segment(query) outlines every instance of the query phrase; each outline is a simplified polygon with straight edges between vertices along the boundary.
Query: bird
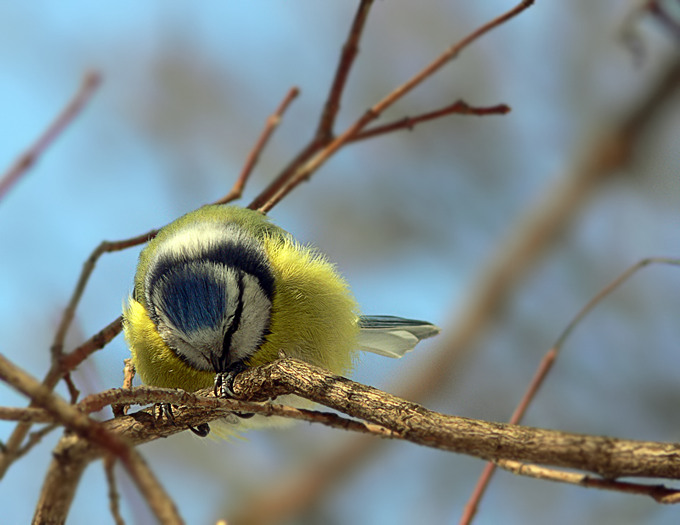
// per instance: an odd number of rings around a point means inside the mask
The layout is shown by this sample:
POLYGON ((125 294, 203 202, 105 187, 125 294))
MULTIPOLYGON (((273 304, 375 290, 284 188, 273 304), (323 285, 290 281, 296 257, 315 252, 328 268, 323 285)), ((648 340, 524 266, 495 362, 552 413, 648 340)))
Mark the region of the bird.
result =
MULTIPOLYGON (((337 374, 346 374, 352 367, 359 350, 397 358, 414 348, 419 341, 439 333, 441 329, 429 322, 384 315, 362 316, 347 283, 332 263, 314 246, 301 243, 258 211, 231 205, 205 205, 186 214, 162 228, 140 253, 131 294, 124 306, 123 328, 134 366, 142 383, 153 386, 182 389, 190 392, 213 386, 216 392, 228 398, 233 378, 243 370, 275 361, 280 354, 299 359, 337 374)), ((255 417, 253 423, 246 424, 249 414, 238 414, 241 418, 232 418, 227 422, 242 428, 267 426, 273 418, 255 417)), ((207 435, 210 427, 203 425, 191 429, 199 435, 207 435)))

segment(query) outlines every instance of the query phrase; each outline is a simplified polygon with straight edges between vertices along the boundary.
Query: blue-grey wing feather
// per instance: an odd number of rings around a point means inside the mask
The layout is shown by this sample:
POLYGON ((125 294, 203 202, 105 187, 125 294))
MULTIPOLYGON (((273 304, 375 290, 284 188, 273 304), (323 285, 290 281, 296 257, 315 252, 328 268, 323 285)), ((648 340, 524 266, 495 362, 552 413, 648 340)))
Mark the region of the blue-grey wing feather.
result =
POLYGON ((360 350, 367 351, 390 357, 400 358, 407 352, 413 349, 420 340, 439 334, 440 328, 429 322, 392 316, 378 315, 361 316, 358 323, 360 330, 358 346, 360 350))

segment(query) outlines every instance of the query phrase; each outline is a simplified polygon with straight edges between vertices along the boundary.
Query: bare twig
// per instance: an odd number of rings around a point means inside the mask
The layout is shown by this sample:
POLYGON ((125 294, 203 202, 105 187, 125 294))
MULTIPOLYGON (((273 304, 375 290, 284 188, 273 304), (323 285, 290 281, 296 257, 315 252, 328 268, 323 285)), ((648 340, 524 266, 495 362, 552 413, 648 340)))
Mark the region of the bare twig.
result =
MULTIPOLYGON (((151 472, 140 455, 121 436, 110 433, 99 423, 92 420, 81 411, 53 393, 44 385, 0 355, 0 378, 31 399, 33 403, 43 408, 66 427, 117 457, 124 466, 150 505, 155 514, 163 523, 178 524, 183 523, 172 501, 151 472)), ((51 513, 53 509, 39 505, 34 518, 35 523, 54 522, 54 517, 51 513)))
POLYGON ((104 241, 96 248, 85 262, 76 286, 71 298, 64 312, 51 348, 53 359, 56 363, 61 359, 63 350, 64 340, 74 318, 76 308, 79 303, 86 286, 98 260, 103 254, 122 250, 148 242, 151 239, 157 234, 158 230, 153 230, 143 234, 129 239, 118 241, 104 241))
MULTIPOLYGON (((93 352, 102 348, 122 330, 122 320, 120 316, 106 327, 68 354, 63 355, 63 348, 66 335, 74 318, 75 311, 98 259, 105 253, 122 250, 146 242, 157 234, 157 230, 153 230, 142 235, 129 239, 114 242, 104 241, 95 249, 85 263, 72 296, 65 310, 58 328, 51 349, 53 363, 42 382, 48 390, 52 390, 66 373, 74 369, 93 352)), ((30 423, 20 423, 13 431, 7 443, 7 447, 0 460, 0 479, 2 478, 13 461, 17 452, 30 429, 30 423)))
POLYGON ((344 44, 341 55, 327 99, 322 110, 316 132, 307 146, 303 148, 272 182, 249 204, 248 209, 258 209, 280 190, 283 185, 288 181, 295 171, 299 167, 315 153, 330 142, 333 138, 333 128, 340 105, 340 100, 350 71, 358 52, 358 46, 373 0, 361 0, 344 44))
POLYGON ((266 122, 265 127, 255 145, 247 157, 245 164, 240 175, 229 193, 220 199, 214 202, 214 204, 225 204, 231 202, 240 198, 247 181, 262 152, 273 132, 278 126, 284 113, 290 104, 299 95, 299 88, 293 87, 289 91, 279 106, 273 114, 269 116, 266 122))
POLYGON ((642 260, 627 269, 599 292, 583 307, 560 335, 553 345, 554 350, 559 351, 573 331, 588 314, 606 297, 641 269, 653 264, 662 264, 667 265, 680 266, 680 259, 661 257, 650 257, 642 260))
POLYGON ((133 380, 136 374, 136 370, 132 358, 128 358, 124 360, 125 365, 124 368, 124 373, 123 388, 131 388, 133 380))
MULTIPOLYGON (((110 403, 149 403, 164 402, 178 405, 174 413, 174 422, 155 419, 148 409, 104 422, 101 427, 109 435, 127 437, 132 446, 181 432, 188 427, 222 418, 233 412, 249 412, 270 416, 290 417, 386 438, 404 440, 445 451, 462 453, 485 459, 506 459, 572 468, 595 473, 605 478, 625 476, 680 478, 680 448, 679 444, 647 442, 567 433, 449 416, 430 411, 421 406, 338 376, 298 360, 284 359, 264 366, 248 369, 235 378, 233 388, 236 395, 246 400, 214 398, 211 389, 190 393, 174 389, 139 387, 128 390, 116 389, 86 397, 77 408, 66 406, 85 418, 82 411, 97 410, 110 403), (329 413, 294 408, 254 400, 264 400, 291 393, 322 404, 362 421, 358 421, 329 413)), ((65 516, 79 477, 86 464, 110 451, 110 443, 99 444, 90 433, 75 429, 81 438, 64 438, 58 447, 41 498, 40 508, 52 508, 61 505, 60 512, 65 516), (60 463, 62 457, 69 461, 60 463)))
POLYGON ((94 352, 101 349, 122 331, 122 316, 119 316, 107 326, 101 330, 96 334, 67 354, 64 354, 60 360, 60 364, 59 368, 62 373, 66 373, 74 370, 86 359, 94 352))
POLYGON ((507 460, 500 460, 495 462, 497 466, 515 474, 539 479, 572 484, 590 488, 594 488, 632 494, 649 496, 659 503, 677 503, 680 499, 680 490, 674 489, 661 485, 649 485, 598 478, 587 475, 547 468, 536 465, 507 460))
POLYGON ((109 505, 110 511, 116 525, 124 525, 124 521, 120 513, 120 497, 117 488, 114 469, 115 467, 115 457, 109 455, 104 458, 104 467, 108 488, 109 505))
MULTIPOLYGON (((136 373, 135 367, 131 357, 124 360, 125 365, 124 368, 124 373, 123 388, 128 389, 132 388, 133 379, 136 373)), ((127 414, 129 407, 130 406, 124 403, 120 404, 115 404, 115 403, 111 405, 112 411, 115 417, 119 417, 127 414)))
MULTIPOLYGON (((556 349, 551 349, 544 357, 541 362, 538 369, 530 383, 529 387, 509 421, 512 424, 518 424, 521 420, 525 411, 542 383, 547 373, 550 369, 557 355, 556 349)), ((462 525, 470 524, 477 511, 480 502, 488 486, 495 471, 496 463, 492 462, 488 462, 485 466, 478 480, 468 501, 465 506, 463 514, 459 523, 462 525)))
MULTIPOLYGON (((533 399, 549 373, 562 347, 569 336, 578 325, 602 300, 639 270, 652 264, 666 264, 680 266, 680 259, 662 258, 646 258, 630 267, 605 287, 582 308, 557 339, 552 347, 542 359, 528 388, 514 412, 510 420, 510 424, 519 424, 533 399)), ((485 467, 475 487, 461 519, 461 524, 470 523, 475 514, 480 501, 494 473, 496 464, 490 462, 485 467)))
POLYGON ((410 131, 418 124, 452 114, 472 115, 481 116, 507 114, 512 109, 505 104, 501 104, 485 107, 476 107, 470 106, 462 100, 458 100, 452 104, 440 109, 413 117, 406 117, 397 121, 379 126, 374 126, 359 133, 348 141, 351 142, 372 138, 378 135, 406 129, 410 131))
MULTIPOLYGON (((528 206, 529 212, 518 220, 510 234, 487 259, 487 265, 481 269, 462 304, 461 313, 439 340, 440 352, 433 352, 430 364, 422 373, 397 378, 394 388, 405 399, 422 400, 433 394, 446 381, 450 381, 451 367, 465 352, 474 347, 490 324, 496 319, 500 304, 504 304, 530 269, 534 266, 556 237, 564 231, 593 192, 609 179, 611 173, 621 173, 639 137, 649 129, 649 124, 676 92, 680 76, 680 61, 669 62, 661 75, 651 81, 646 92, 642 93, 637 104, 625 109, 619 122, 600 136, 591 141, 591 146, 584 154, 556 183, 542 194, 539 201, 528 206)), ((289 518, 298 509, 307 507, 311 501, 318 501, 324 490, 331 486, 335 478, 345 475, 373 453, 378 442, 356 437, 331 453, 335 456, 322 462, 336 466, 328 476, 313 463, 306 468, 314 482, 314 491, 307 490, 309 482, 302 474, 293 482, 283 485, 278 483, 260 491, 236 511, 235 515, 249 516, 249 509, 270 509, 258 523, 276 522, 284 511, 289 518)))
POLYGON ((386 109, 440 69, 473 42, 491 30, 501 25, 533 5, 534 0, 523 0, 517 6, 479 28, 449 48, 433 61, 410 79, 387 95, 368 110, 352 125, 339 136, 330 142, 321 150, 298 168, 273 196, 257 208, 264 213, 267 213, 291 191, 302 182, 306 180, 339 149, 351 140, 371 122, 378 118, 386 109))
POLYGON ((51 423, 29 434, 28 438, 22 447, 17 451, 17 457, 21 457, 29 452, 32 448, 40 443, 44 437, 54 430, 60 426, 56 423, 51 423))
POLYGON ((349 32, 348 37, 342 48, 341 56, 335 74, 316 132, 316 142, 323 144, 332 140, 334 124, 340 107, 340 101, 350 72, 359 50, 359 43, 373 0, 361 0, 349 32))
POLYGON ((4 197, 17 180, 29 170, 50 145, 54 142, 81 111, 100 83, 100 75, 95 72, 89 72, 85 75, 77 92, 52 123, 29 149, 18 158, 14 164, 0 178, 0 201, 4 197))
POLYGON ((69 392, 70 400, 71 404, 75 404, 80 396, 80 390, 76 386, 70 373, 68 372, 63 375, 63 379, 67 386, 69 392))
POLYGON ((4 407, 0 407, 0 420, 11 421, 15 421, 37 423, 50 423, 54 421, 54 418, 48 414, 45 410, 38 408, 26 408, 4 407))
MULTIPOLYGON (((84 343, 68 354, 64 355, 58 363, 53 365, 42 382, 49 391, 54 388, 63 374, 73 369, 94 351, 102 348, 122 330, 122 318, 120 317, 84 343)), ((20 422, 11 434, 0 460, 0 480, 9 467, 19 456, 18 452, 31 427, 31 422, 20 422)), ((36 407, 32 399, 29 407, 36 407)))

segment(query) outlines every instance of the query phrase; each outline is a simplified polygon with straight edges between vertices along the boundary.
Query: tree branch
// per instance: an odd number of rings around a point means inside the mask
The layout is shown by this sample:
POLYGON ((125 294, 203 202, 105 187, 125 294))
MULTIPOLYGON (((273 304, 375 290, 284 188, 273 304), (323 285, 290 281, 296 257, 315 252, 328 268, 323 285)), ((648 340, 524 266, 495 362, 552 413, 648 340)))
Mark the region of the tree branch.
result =
POLYGON ((498 460, 493 464, 514 474, 538 479, 572 484, 584 487, 615 491, 625 493, 649 496, 659 503, 677 503, 680 499, 680 491, 660 485, 648 485, 597 478, 577 473, 567 472, 509 460, 498 460))
MULTIPOLYGON (((111 433, 101 424, 92 420, 75 407, 51 392, 47 387, 0 355, 0 378, 31 399, 32 403, 43 408, 66 427, 98 448, 114 455, 120 460, 150 505, 155 514, 164 523, 181 525, 182 521, 173 502, 158 482, 142 458, 120 434, 111 433)), ((56 489, 51 495, 58 494, 58 501, 46 505, 42 498, 47 494, 44 490, 38 504, 34 518, 34 523, 46 523, 63 522, 73 497, 74 491, 68 496, 63 478, 58 475, 55 479, 57 484, 50 485, 56 489)), ((65 468, 59 469, 58 474, 68 471, 67 478, 78 480, 85 465, 80 469, 72 465, 68 456, 60 456, 56 453, 53 463, 59 463, 65 468)), ((47 484, 56 471, 51 467, 44 484, 47 484)))
POLYGON ((336 68, 333 81, 319 119, 316 132, 310 141, 291 161, 271 183, 249 204, 248 209, 259 209, 284 186, 297 169, 315 153, 330 142, 333 138, 333 128, 340 105, 340 100, 350 71, 358 52, 358 44, 364 28, 373 0, 361 0, 344 44, 339 62, 336 68))
POLYGON ((214 204, 225 204, 231 202, 240 198, 246 183, 268 141, 272 134, 279 124, 283 115, 291 103, 299 94, 299 88, 293 87, 289 91, 279 106, 272 115, 268 117, 263 130, 258 140, 249 154, 239 177, 228 194, 214 202, 214 204))
MULTIPOLYGON (((541 194, 538 201, 527 206, 528 212, 516 220, 508 236, 499 243, 499 248, 489 255, 462 302, 465 306, 438 343, 439 352, 434 352, 428 366, 420 373, 398 378, 394 387, 407 399, 426 399, 449 379, 453 364, 467 351, 474 346, 497 317, 499 309, 558 236, 570 225, 577 213, 597 189, 614 174, 620 174, 635 150, 634 146, 675 93, 680 82, 680 60, 671 60, 657 78, 651 79, 637 102, 622 109, 619 121, 592 140, 588 149, 555 183, 541 194)), ((284 515, 291 518, 297 511, 319 500, 336 478, 345 476, 374 453, 377 441, 362 438, 350 440, 325 458, 307 466, 307 477, 301 473, 293 480, 269 485, 239 506, 234 515, 264 523, 274 523, 284 515)))
POLYGON ((54 421, 54 418, 47 412, 43 409, 39 408, 26 408, 4 407, 0 407, 0 420, 39 423, 50 423, 54 421))
POLYGON ((238 398, 257 400, 292 393, 349 415, 384 427, 398 434, 402 439, 433 448, 471 455, 483 459, 509 459, 572 468, 592 472, 609 479, 625 476, 659 477, 680 479, 680 444, 634 441, 553 431, 500 423, 492 423, 436 413, 416 404, 385 393, 377 389, 354 382, 295 359, 283 359, 268 365, 247 370, 235 379, 233 389, 238 398))
MULTIPOLYGON (((385 438, 406 440, 416 444, 451 452, 461 453, 488 460, 509 460, 572 468, 597 474, 606 480, 629 476, 680 479, 680 445, 592 436, 482 421, 441 414, 368 386, 357 383, 295 359, 282 359, 267 365, 246 370, 235 378, 233 390, 240 399, 221 399, 213 397, 211 389, 190 393, 179 390, 148 387, 110 390, 86 397, 77 407, 83 411, 99 410, 108 404, 169 403, 175 405, 173 421, 156 419, 151 408, 101 423, 102 432, 111 436, 125 436, 127 443, 134 446, 183 431, 189 427, 223 418, 234 412, 249 412, 267 416, 289 417, 385 438), (334 414, 271 404, 268 400, 287 394, 295 394, 361 420, 349 419, 334 414)), ((66 435, 59 444, 42 491, 39 509, 50 509, 60 505, 64 517, 86 464, 111 451, 110 445, 81 430, 80 436, 66 435)))
POLYGON ((7 172, 0 177, 0 201, 10 189, 35 163, 39 158, 81 111, 99 85, 101 80, 99 74, 95 72, 88 72, 84 77, 77 92, 52 123, 29 149, 17 159, 7 172))
POLYGON ((263 204, 257 208, 265 214, 270 210, 298 185, 306 180, 343 146, 350 141, 370 123, 378 118, 390 106, 439 70, 473 42, 488 32, 501 25, 533 5, 534 0, 522 0, 519 4, 502 15, 481 26, 464 38, 450 47, 424 68, 400 86, 395 89, 371 107, 353 124, 339 136, 330 142, 316 154, 298 167, 273 195, 263 204))
POLYGON ((509 113, 511 108, 505 104, 501 104, 485 107, 473 107, 460 99, 452 104, 440 109, 413 117, 405 117, 396 121, 379 126, 374 126, 359 133, 352 138, 349 142, 353 142, 375 137, 375 136, 405 129, 410 131, 418 124, 453 114, 484 116, 491 115, 501 115, 509 113))

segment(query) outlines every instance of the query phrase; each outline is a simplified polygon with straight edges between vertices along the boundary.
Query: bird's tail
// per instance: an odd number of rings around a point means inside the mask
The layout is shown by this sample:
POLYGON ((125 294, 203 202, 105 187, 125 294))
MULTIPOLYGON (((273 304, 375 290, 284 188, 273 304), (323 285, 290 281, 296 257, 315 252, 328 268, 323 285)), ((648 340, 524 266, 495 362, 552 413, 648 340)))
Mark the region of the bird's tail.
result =
POLYGON ((419 341, 436 335, 440 332, 440 328, 428 322, 392 316, 360 316, 358 323, 360 330, 358 341, 358 349, 393 358, 399 358, 414 348, 419 341))

